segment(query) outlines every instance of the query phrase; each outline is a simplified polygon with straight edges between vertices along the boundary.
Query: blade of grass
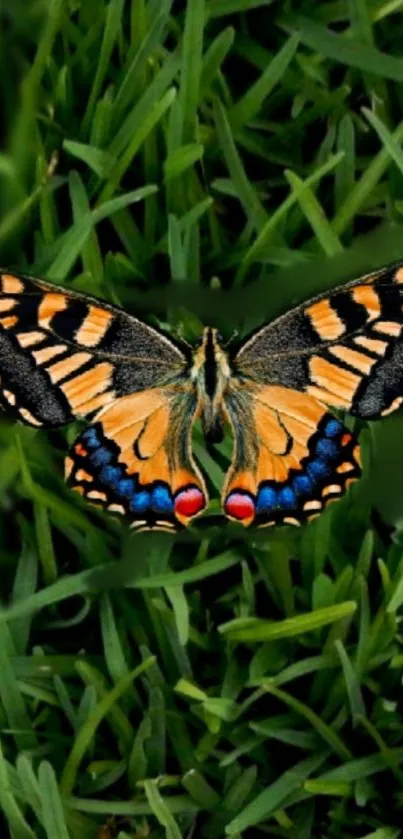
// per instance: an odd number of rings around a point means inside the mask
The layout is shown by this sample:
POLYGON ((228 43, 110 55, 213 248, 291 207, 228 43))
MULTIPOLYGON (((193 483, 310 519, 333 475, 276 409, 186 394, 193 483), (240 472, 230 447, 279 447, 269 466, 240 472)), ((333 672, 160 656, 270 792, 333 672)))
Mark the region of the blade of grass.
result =
POLYGON ((303 43, 327 58, 359 69, 364 72, 399 82, 403 82, 403 59, 386 54, 361 42, 331 31, 319 23, 301 15, 297 15, 291 23, 282 19, 282 24, 287 31, 293 31, 298 34, 303 43))
POLYGON ((200 97, 202 101, 208 93, 209 89, 216 77, 226 57, 230 51, 234 41, 235 31, 234 27, 228 26, 226 29, 222 30, 212 42, 208 48, 203 58, 200 85, 200 97))
POLYGON ((2 814, 6 817, 13 835, 19 839, 36 839, 35 835, 26 821, 11 788, 7 766, 0 742, 0 806, 2 814))
POLYGON ((260 793, 226 826, 225 831, 228 836, 234 837, 253 825, 258 824, 276 811, 293 791, 300 789, 303 783, 311 774, 317 770, 326 759, 327 753, 320 753, 296 764, 280 776, 276 780, 260 793))
MULTIPOLYGON (((298 191, 294 190, 283 202, 280 206, 272 215, 266 223, 258 236, 246 253, 243 259, 236 278, 237 283, 242 282, 249 267, 253 262, 259 258, 263 251, 268 245, 279 223, 286 215, 291 208, 296 203, 298 196, 298 191)), ((318 169, 304 181, 301 190, 308 186, 309 188, 314 186, 327 174, 338 166, 344 156, 344 152, 340 152, 330 157, 329 160, 318 169)), ((333 224, 333 229, 336 229, 333 224)))
POLYGON ((341 640, 335 640, 335 646, 341 662, 353 721, 353 724, 356 724, 359 718, 366 718, 366 711, 361 692, 358 679, 357 674, 349 658, 341 640))
POLYGON ((41 796, 41 791, 40 786, 32 765, 32 760, 25 754, 21 754, 17 756, 16 767, 19 779, 23 791, 24 797, 33 811, 38 815, 39 820, 43 823, 41 796))
POLYGON ((202 144, 192 143, 185 146, 181 146, 168 156, 164 162, 165 181, 177 178, 184 172, 195 164, 199 160, 202 158, 204 151, 204 147, 202 144))
MULTIPOLYGON (((35 593, 38 574, 38 555, 32 544, 24 540, 14 579, 11 602, 16 604, 24 602, 25 599, 35 593)), ((31 627, 31 620, 29 617, 20 619, 12 624, 11 628, 13 643, 17 655, 22 655, 26 650, 31 627)))
POLYGON ((162 40, 172 3, 165 0, 164 9, 163 7, 158 15, 151 21, 149 29, 142 41, 138 44, 138 48, 124 76, 114 101, 113 112, 113 117, 114 123, 118 125, 121 121, 124 113, 135 97, 138 81, 147 65, 151 57, 156 51, 162 40))
POLYGON ((6 716, 9 728, 12 730, 16 745, 20 751, 24 750, 33 749, 38 745, 36 734, 31 724, 29 714, 11 663, 11 657, 15 656, 15 650, 10 629, 3 624, 0 628, 0 670, 1 674, 0 685, 0 697, 6 716))
POLYGON ((144 782, 144 790, 149 804, 159 824, 164 828, 166 839, 183 839, 177 823, 175 817, 166 805, 158 790, 157 783, 151 779, 144 782))
POLYGON ((106 15, 105 24, 100 52, 96 64, 96 71, 88 102, 83 121, 82 130, 83 136, 87 135, 93 115, 95 105, 102 87, 103 82, 107 74, 111 55, 122 24, 122 16, 124 4, 124 0, 110 0, 106 9, 106 15))
POLYGON ((110 169, 114 162, 113 156, 93 145, 66 139, 63 142, 63 149, 76 158, 84 162, 100 177, 104 177, 104 173, 110 169))
POLYGON ((136 580, 132 557, 120 563, 119 573, 114 564, 108 563, 64 578, 25 599, 24 602, 17 603, 6 609, 0 610, 0 624, 31 613, 75 595, 86 594, 124 586, 131 588, 148 589, 190 584, 222 572, 241 562, 241 555, 232 551, 228 551, 181 572, 161 574, 136 580))
POLYGON ((157 187, 153 185, 148 185, 136 190, 124 194, 100 204, 97 208, 79 219, 64 236, 59 252, 49 267, 47 274, 52 280, 64 280, 70 270, 78 258, 90 235, 94 225, 131 204, 144 199, 157 191, 157 187))
MULTIPOLYGON (((82 252, 82 263, 84 271, 89 273, 94 279, 96 284, 100 286, 102 282, 104 273, 102 257, 97 234, 94 227, 89 234, 87 241, 83 247, 82 252)), ((81 218, 87 216, 91 211, 89 200, 84 184, 78 173, 72 170, 69 176, 69 186, 70 196, 73 212, 73 220, 75 224, 79 224, 81 218)))
POLYGON ((175 88, 171 88, 151 110, 142 123, 138 125, 126 149, 111 171, 108 175, 105 185, 100 194, 98 203, 109 202, 112 196, 117 189, 126 171, 131 164, 133 159, 143 144, 150 132, 155 128, 174 101, 176 96, 176 92, 175 88))
POLYGON ((327 607, 308 613, 276 622, 265 621, 255 618, 235 619, 219 626, 219 631, 227 636, 229 641, 266 641, 295 636, 301 633, 309 632, 352 615, 356 611, 357 605, 354 601, 346 601, 346 602, 327 607))
POLYGON ((176 627, 177 629, 179 641, 182 646, 186 646, 189 638, 189 609, 187 600, 184 594, 183 587, 181 586, 176 586, 174 587, 166 587, 166 593, 174 611, 176 627))
POLYGON ((229 113, 229 120, 234 130, 235 131, 243 126, 257 115, 263 102, 270 94, 273 89, 281 80, 295 55, 300 40, 298 35, 293 34, 271 61, 269 65, 259 78, 247 91, 244 95, 233 107, 229 113))
POLYGON ((43 761, 39 767, 38 778, 41 794, 41 799, 43 819, 44 826, 48 839, 70 839, 70 834, 67 828, 63 807, 54 770, 50 763, 43 761))
POLYGON ((265 6, 271 5, 275 0, 210 0, 207 4, 207 15, 209 19, 248 11, 265 6))
POLYGON ((107 593, 104 593, 101 598, 100 609, 101 630, 105 657, 105 662, 112 680, 116 684, 129 672, 119 632, 116 623, 111 601, 107 593))
POLYGON ((329 256, 334 256, 343 251, 343 246, 331 226, 327 219, 323 209, 310 187, 292 171, 286 171, 285 176, 297 198, 299 204, 325 254, 329 256))
POLYGON ((383 145, 398 168, 403 174, 403 151, 399 143, 384 124, 375 113, 371 111, 367 108, 363 107, 362 112, 379 137, 383 145))
POLYGON ((152 81, 146 88, 138 101, 133 107, 126 117, 116 134, 111 141, 107 151, 115 159, 119 159, 132 140, 135 133, 139 131, 139 128, 155 109, 163 96, 172 83, 180 68, 181 59, 179 54, 174 53, 169 55, 152 81))
POLYGON ((99 702, 81 728, 78 733, 64 767, 60 787, 61 791, 64 796, 69 795, 74 787, 76 780, 77 771, 86 751, 91 743, 98 727, 104 717, 125 692, 131 688, 134 681, 154 664, 155 660, 155 656, 151 656, 136 668, 124 676, 106 696, 99 702))
MULTIPOLYGON (((332 221, 332 227, 336 234, 342 235, 355 216, 358 215, 361 209, 368 197, 375 188, 390 164, 392 158, 389 150, 385 146, 371 161, 369 165, 365 168, 361 177, 356 183, 354 187, 346 197, 344 203, 340 208, 332 221)), ((394 143, 400 143, 403 139, 403 121, 396 129, 391 136, 394 143)))
POLYGON ((227 114, 220 101, 216 99, 214 103, 214 116, 219 143, 239 201, 242 205, 250 225, 259 233, 262 229, 267 220, 267 213, 262 205, 254 188, 248 179, 240 156, 237 150, 227 114))
MULTIPOLYGON (((133 817, 145 815, 152 815, 153 811, 149 803, 145 801, 131 801, 99 800, 80 798, 71 796, 67 799, 66 804, 73 809, 83 812, 111 816, 133 817)), ((200 809, 197 805, 189 796, 179 795, 164 798, 165 803, 172 814, 184 814, 195 813, 200 809)))
POLYGON ((328 725, 310 708, 304 703, 284 691, 277 688, 273 683, 267 681, 263 686, 264 690, 271 694, 286 704, 287 706, 307 720, 324 742, 343 760, 351 760, 353 756, 350 751, 332 726, 328 725))
POLYGON ((179 95, 181 100, 183 117, 182 140, 185 144, 197 140, 197 113, 199 101, 199 94, 202 65, 203 39, 205 16, 205 0, 188 0, 186 8, 185 24, 184 28, 180 91, 179 95))
POLYGON ((351 115, 347 113, 343 117, 340 122, 338 130, 337 143, 337 151, 344 151, 344 157, 340 164, 335 171, 335 207, 336 211, 341 208, 345 199, 354 188, 356 164, 355 153, 355 128, 351 115))

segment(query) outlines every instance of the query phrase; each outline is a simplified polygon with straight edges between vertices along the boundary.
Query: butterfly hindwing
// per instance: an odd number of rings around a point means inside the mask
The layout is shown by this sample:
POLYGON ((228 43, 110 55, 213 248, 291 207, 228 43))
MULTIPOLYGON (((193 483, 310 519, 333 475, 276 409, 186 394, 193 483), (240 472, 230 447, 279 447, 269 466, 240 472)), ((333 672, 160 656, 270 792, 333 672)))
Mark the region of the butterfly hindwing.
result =
POLYGON ((337 499, 360 474, 360 461, 358 444, 342 423, 327 411, 325 407, 308 395, 279 386, 257 386, 234 383, 226 399, 226 407, 234 434, 234 457, 223 491, 223 508, 226 515, 246 525, 265 526, 278 523, 299 524, 315 516, 331 501, 337 499))
POLYGON ((397 409, 403 401, 403 345, 401 338, 403 327, 403 266, 399 264, 359 279, 294 309, 258 331, 244 342, 233 360, 235 372, 241 376, 250 376, 263 384, 276 384, 306 392, 326 405, 346 410, 356 416, 367 419, 376 419, 397 409))
POLYGON ((184 349, 167 337, 116 307, 75 292, 67 291, 34 278, 4 273, 0 274, 0 402, 5 409, 27 423, 36 426, 56 426, 70 421, 77 416, 91 416, 118 398, 160 384, 181 374, 187 361, 184 349))
POLYGON ((75 442, 66 463, 66 475, 70 486, 91 501, 109 510, 127 516, 136 530, 149 529, 175 530, 189 523, 194 516, 202 512, 207 502, 207 494, 203 479, 192 458, 190 447, 190 434, 196 406, 192 390, 165 387, 152 389, 120 398, 99 413, 75 442))

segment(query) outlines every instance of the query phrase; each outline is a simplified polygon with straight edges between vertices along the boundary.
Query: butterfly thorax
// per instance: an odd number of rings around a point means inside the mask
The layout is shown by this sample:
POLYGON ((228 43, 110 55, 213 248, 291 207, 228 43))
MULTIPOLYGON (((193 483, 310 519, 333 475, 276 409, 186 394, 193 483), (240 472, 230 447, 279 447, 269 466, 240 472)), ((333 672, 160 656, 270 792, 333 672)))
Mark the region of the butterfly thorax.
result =
POLYGON ((204 330, 200 345, 194 351, 190 373, 191 379, 197 389, 198 405, 197 414, 201 417, 205 436, 212 441, 217 441, 222 438, 223 412, 223 399, 231 373, 228 356, 222 345, 217 329, 207 326, 204 330))

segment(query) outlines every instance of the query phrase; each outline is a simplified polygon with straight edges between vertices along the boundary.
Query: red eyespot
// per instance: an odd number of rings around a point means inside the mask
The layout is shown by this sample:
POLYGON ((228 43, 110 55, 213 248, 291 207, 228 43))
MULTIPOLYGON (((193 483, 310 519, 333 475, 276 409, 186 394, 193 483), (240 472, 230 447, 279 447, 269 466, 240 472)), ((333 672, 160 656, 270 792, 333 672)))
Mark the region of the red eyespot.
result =
POLYGON ((88 453, 86 449, 80 444, 82 443, 77 443, 75 446, 75 451, 77 455, 82 456, 86 456, 88 453))
POLYGON ((343 446, 348 444, 351 440, 352 439, 352 435, 349 433, 344 433, 341 439, 341 443, 343 446))
POLYGON ((248 494, 241 492, 233 492, 228 497, 225 503, 225 512, 232 517, 241 520, 253 517, 255 513, 255 506, 253 500, 248 494))
POLYGON ((205 499, 201 490, 196 487, 190 487, 182 491, 176 496, 174 509, 175 513, 187 517, 193 516, 205 507, 205 499))

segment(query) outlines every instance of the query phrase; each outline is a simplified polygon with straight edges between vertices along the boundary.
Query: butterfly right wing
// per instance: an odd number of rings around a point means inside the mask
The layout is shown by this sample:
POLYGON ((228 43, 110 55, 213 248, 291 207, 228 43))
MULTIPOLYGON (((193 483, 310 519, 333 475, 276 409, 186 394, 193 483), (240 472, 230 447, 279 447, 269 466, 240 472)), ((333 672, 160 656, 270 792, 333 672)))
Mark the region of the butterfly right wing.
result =
POLYGON ((70 291, 30 277, 2 272, 0 276, 0 402, 7 411, 26 423, 36 426, 57 426, 79 417, 91 416, 116 399, 137 391, 153 387, 181 375, 187 366, 186 348, 116 307, 79 293, 70 291))

